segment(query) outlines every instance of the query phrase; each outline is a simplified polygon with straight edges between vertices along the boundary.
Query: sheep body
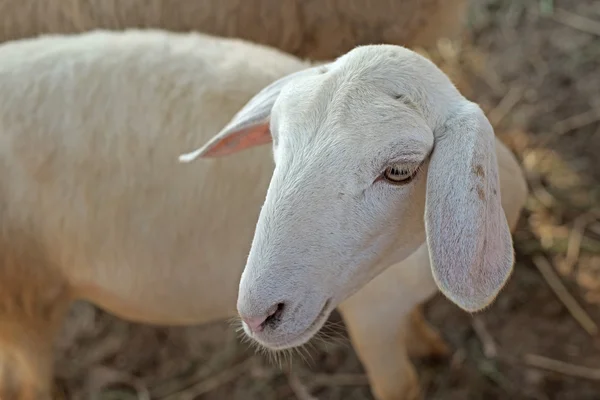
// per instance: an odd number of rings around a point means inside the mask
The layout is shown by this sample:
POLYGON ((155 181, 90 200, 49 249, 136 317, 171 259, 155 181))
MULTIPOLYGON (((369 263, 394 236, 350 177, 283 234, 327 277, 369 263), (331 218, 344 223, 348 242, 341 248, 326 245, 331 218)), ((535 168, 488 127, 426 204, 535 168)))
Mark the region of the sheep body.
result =
POLYGON ((55 2, 43 0, 0 0, 0 42, 49 33, 74 33, 94 29, 159 28, 174 31, 198 31, 221 36, 236 37, 272 46, 301 57, 316 59, 332 59, 357 45, 382 42, 414 46, 430 46, 441 37, 457 37, 462 31, 467 0, 227 0, 214 1, 208 0, 74 0, 55 2))
POLYGON ((305 66, 303 62, 272 49, 233 40, 208 38, 202 35, 172 35, 167 33, 130 31, 125 33, 95 32, 74 38, 50 36, 0 45, 0 164, 12 176, 0 183, 1 232, 0 301, 0 340, 39 371, 22 373, 23 387, 34 387, 33 379, 47 380, 52 359, 48 340, 59 327, 71 299, 84 298, 122 317, 137 321, 168 324, 199 323, 234 315, 238 279, 246 257, 258 213, 269 180, 271 164, 267 148, 232 162, 225 161, 189 168, 178 163, 178 153, 209 138, 256 92, 276 78, 305 66), (232 184, 222 181, 227 176, 232 184))
MULTIPOLYGON (((109 32, 98 32, 74 38, 49 37, 7 44, 0 48, 0 91, 4 94, 0 114, 1 143, 0 156, 14 178, 0 183, 3 193, 4 229, 28 227, 48 263, 56 267, 87 298, 104 306, 102 298, 137 297, 141 306, 105 305, 123 311, 125 317, 148 322, 190 323, 202 315, 208 317, 216 305, 201 301, 175 305, 170 300, 175 292, 195 299, 200 282, 193 279, 173 280, 174 287, 161 279, 173 264, 202 269, 202 279, 216 283, 223 270, 242 265, 258 207, 250 206, 262 202, 269 178, 269 162, 255 163, 256 155, 189 168, 179 165, 176 158, 182 150, 209 138, 255 92, 275 78, 305 66, 302 62, 270 49, 227 40, 212 40, 199 35, 176 37, 158 32, 116 34, 109 32), (139 267, 147 272, 131 281, 124 271, 139 267), (223 185, 223 176, 236 181, 236 185, 223 185), (239 79, 242 68, 252 79, 239 79), (156 303, 154 310, 147 308, 148 302, 156 303), (150 291, 146 290, 160 281, 161 285, 150 291), (227 207, 217 207, 220 201, 227 202, 227 207)), ((226 299, 236 295, 236 282, 223 282, 226 299)), ((217 293, 204 293, 207 300, 217 293)))
MULTIPOLYGON (((122 33, 101 31, 74 36, 50 36, 0 45, 0 164, 8 177, 0 181, 2 219, 0 223, 0 346, 19 361, 10 379, 0 373, 0 398, 42 398, 49 390, 52 359, 51 339, 60 326, 67 308, 73 299, 85 299, 128 320, 160 324, 196 324, 234 316, 238 284, 273 168, 269 146, 255 148, 234 157, 180 165, 178 155, 210 139, 258 91, 280 77, 307 68, 310 64, 271 48, 241 41, 201 35, 132 30, 122 33)), ((416 387, 413 371, 393 333, 410 325, 406 319, 411 309, 437 291, 425 258, 419 254, 393 266, 340 306, 378 399, 391 400, 416 387), (405 290, 393 290, 389 282, 395 282, 405 290), (377 293, 387 293, 385 305, 377 293), (383 345, 389 354, 382 358, 383 345), (388 352, 396 347, 400 355, 388 352)), ((514 195, 503 197, 505 208, 515 222, 523 203, 516 159, 498 145, 499 164, 510 167, 510 180, 501 181, 502 189, 514 195)), ((420 330, 406 340, 423 341, 420 330)))

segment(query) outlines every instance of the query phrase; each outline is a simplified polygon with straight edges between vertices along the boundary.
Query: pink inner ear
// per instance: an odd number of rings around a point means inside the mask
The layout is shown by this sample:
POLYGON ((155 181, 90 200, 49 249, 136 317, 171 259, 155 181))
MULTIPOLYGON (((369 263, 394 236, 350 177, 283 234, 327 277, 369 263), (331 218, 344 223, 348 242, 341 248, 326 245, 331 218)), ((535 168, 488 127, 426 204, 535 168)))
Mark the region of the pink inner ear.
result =
POLYGON ((269 143, 272 141, 268 123, 264 123, 234 132, 217 141, 204 153, 203 157, 211 157, 228 155, 237 152, 253 147, 269 143))

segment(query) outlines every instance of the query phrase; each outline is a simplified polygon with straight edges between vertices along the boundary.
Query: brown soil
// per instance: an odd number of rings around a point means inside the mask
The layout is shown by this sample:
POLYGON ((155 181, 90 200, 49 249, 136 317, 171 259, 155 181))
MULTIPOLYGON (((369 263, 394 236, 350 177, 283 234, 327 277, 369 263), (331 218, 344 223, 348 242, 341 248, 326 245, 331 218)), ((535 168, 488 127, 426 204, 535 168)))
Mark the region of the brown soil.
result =
MULTIPOLYGON (((453 347, 453 356, 434 364, 419 363, 419 374, 426 399, 557 399, 600 400, 600 335, 587 333, 554 293, 535 265, 547 260, 593 321, 600 323, 600 0, 480 0, 472 9, 470 20, 470 45, 459 48, 443 44, 431 56, 448 70, 470 97, 481 104, 496 127, 497 134, 519 155, 533 190, 515 237, 517 264, 512 279, 493 306, 474 318, 439 296, 427 305, 427 315, 453 347), (532 365, 528 355, 537 355, 568 363, 566 370, 552 372, 532 365), (590 368, 597 380, 581 377, 580 366, 590 368), (491 343, 497 350, 493 357, 483 349, 491 343)), ((123 322, 81 302, 75 306, 60 340, 56 363, 58 386, 67 399, 89 398, 90 391, 96 392, 99 399, 159 399, 296 399, 287 374, 240 343, 229 323, 183 328, 157 328, 123 322)), ((334 344, 315 344, 306 361, 294 356, 293 371, 300 382, 318 399, 372 399, 360 365, 342 327, 334 344)), ((331 319, 340 322, 338 314, 331 319)))

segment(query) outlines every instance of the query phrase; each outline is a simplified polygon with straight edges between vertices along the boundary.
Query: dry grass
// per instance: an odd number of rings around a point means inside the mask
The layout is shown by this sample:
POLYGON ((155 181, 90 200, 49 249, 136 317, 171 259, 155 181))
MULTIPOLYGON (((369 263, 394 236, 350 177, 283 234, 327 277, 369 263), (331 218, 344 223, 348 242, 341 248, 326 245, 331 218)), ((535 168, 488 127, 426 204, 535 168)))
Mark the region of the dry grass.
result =
MULTIPOLYGON (((483 105, 502 140, 514 150, 522 162, 531 187, 531 195, 516 235, 517 265, 514 276, 493 307, 474 320, 439 296, 428 305, 428 318, 437 325, 454 348, 454 356, 435 364, 418 365, 426 399, 595 399, 599 397, 600 339, 594 330, 584 330, 574 314, 583 314, 595 324, 600 323, 600 66, 600 0, 478 0, 470 19, 470 44, 459 46, 443 42, 429 55, 449 72, 468 96, 483 105), (556 295, 532 260, 546 259, 560 286, 574 298, 566 302, 556 295)), ((124 323, 83 303, 77 305, 61 338, 57 363, 58 383, 68 399, 88 398, 91 391, 100 399, 306 399, 372 399, 361 368, 336 314, 331 318, 336 332, 328 343, 316 341, 303 360, 296 356, 286 369, 279 369, 241 344, 228 324, 168 329, 124 323)))

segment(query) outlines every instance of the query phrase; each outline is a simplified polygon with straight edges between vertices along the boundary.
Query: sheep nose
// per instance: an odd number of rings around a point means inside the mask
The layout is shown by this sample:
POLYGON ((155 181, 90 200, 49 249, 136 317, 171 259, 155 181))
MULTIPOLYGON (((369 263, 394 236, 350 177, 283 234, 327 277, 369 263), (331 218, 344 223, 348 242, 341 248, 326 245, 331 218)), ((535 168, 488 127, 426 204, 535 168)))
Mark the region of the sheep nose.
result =
POLYGON ((264 323, 268 317, 242 317, 243 322, 245 323, 251 332, 259 332, 263 330, 264 328, 264 323))
POLYGON ((269 308, 266 313, 260 316, 250 316, 244 315, 240 313, 240 316, 243 321, 252 333, 261 332, 267 324, 274 328, 280 316, 283 311, 284 305, 283 303, 278 303, 269 308))

